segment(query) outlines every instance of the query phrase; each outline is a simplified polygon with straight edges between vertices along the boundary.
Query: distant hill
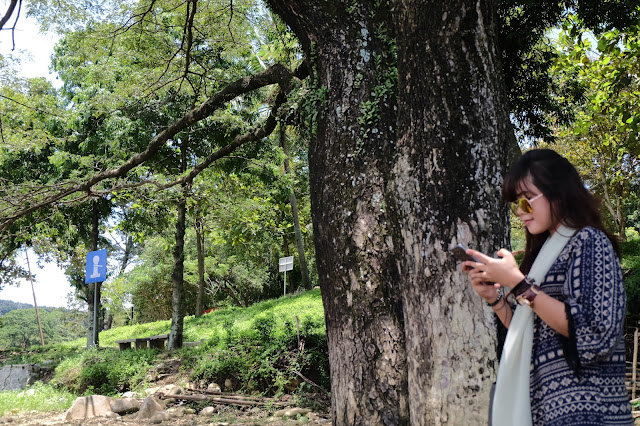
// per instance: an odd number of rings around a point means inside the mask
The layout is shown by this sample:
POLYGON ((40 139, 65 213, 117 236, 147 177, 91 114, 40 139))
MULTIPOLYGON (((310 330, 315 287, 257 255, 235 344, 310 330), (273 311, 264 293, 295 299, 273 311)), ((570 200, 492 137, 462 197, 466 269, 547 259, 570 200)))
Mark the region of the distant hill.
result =
POLYGON ((4 300, 0 299, 0 315, 3 315, 13 310, 34 308, 34 306, 30 304, 15 302, 7 300, 4 300))

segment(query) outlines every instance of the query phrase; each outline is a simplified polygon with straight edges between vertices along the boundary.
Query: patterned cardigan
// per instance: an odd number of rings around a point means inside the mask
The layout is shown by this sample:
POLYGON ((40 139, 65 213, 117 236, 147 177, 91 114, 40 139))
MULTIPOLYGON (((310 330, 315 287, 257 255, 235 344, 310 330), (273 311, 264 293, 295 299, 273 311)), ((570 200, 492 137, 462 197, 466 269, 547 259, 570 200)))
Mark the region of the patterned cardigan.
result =
POLYGON ((534 332, 530 378, 531 406, 534 425, 554 426, 595 425, 633 425, 629 400, 625 385, 625 351, 623 339, 623 324, 626 311, 626 297, 622 279, 621 268, 614 250, 605 234, 596 229, 587 227, 577 232, 570 240, 548 272, 541 286, 545 293, 565 303, 565 309, 569 323, 570 337, 566 338, 557 333, 538 317, 534 316, 534 332))

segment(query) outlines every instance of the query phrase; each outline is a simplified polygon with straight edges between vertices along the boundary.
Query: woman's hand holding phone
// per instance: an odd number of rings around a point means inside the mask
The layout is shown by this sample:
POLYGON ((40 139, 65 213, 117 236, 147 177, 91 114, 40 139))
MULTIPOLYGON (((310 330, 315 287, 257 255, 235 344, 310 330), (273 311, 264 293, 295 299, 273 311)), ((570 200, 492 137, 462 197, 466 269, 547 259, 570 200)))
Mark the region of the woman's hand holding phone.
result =
POLYGON ((468 273, 473 285, 474 283, 478 285, 482 282, 494 282, 497 287, 504 286, 512 288, 524 278, 524 274, 520 271, 517 263, 511 252, 505 249, 501 249, 497 252, 498 257, 490 257, 480 252, 469 249, 465 252, 470 255, 476 258, 480 262, 463 262, 474 268, 468 273))
POLYGON ((498 296, 497 290, 503 285, 512 287, 520 281, 524 276, 520 271, 513 255, 507 249, 501 249, 498 253, 498 258, 490 257, 480 252, 466 248, 464 245, 460 244, 450 250, 461 261, 463 270, 468 274, 473 288, 479 296, 489 303, 494 302, 498 296))

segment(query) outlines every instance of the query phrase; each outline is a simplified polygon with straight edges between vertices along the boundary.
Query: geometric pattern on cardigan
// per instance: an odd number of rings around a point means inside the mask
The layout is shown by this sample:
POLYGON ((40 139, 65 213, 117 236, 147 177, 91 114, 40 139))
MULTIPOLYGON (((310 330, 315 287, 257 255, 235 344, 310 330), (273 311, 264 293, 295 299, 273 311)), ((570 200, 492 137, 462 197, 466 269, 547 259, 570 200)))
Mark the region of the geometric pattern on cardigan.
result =
POLYGON ((594 228, 588 227, 579 231, 572 237, 548 272, 541 287, 545 293, 564 303, 569 323, 570 337, 566 338, 557 333, 534 314, 534 332, 530 378, 531 403, 533 426, 633 425, 630 405, 625 385, 625 351, 623 337, 623 325, 626 312, 626 298, 620 265, 614 250, 605 234, 594 228))

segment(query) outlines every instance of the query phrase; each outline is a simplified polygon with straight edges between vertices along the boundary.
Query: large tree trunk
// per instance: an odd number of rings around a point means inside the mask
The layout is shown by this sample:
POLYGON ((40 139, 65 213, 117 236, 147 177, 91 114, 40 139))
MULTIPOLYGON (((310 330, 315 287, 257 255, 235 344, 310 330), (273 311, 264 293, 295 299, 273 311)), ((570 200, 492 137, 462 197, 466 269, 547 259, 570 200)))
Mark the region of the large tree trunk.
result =
POLYGON ((184 240, 186 225, 186 193, 185 197, 178 201, 178 211, 176 224, 175 243, 173 254, 174 263, 172 275, 172 283, 173 287, 172 298, 172 318, 169 337, 167 347, 171 350, 181 348, 183 344, 183 323, 185 314, 184 293, 184 240))
POLYGON ((488 397, 496 360, 493 322, 489 311, 474 293, 447 250, 453 242, 463 242, 490 254, 507 245, 509 219, 501 194, 502 176, 506 167, 508 148, 514 137, 505 105, 506 99, 494 40, 495 12, 492 1, 459 1, 431 2, 426 14, 423 2, 394 2, 398 56, 398 135, 394 166, 389 187, 394 243, 398 253, 404 305, 405 334, 407 339, 409 396, 412 424, 482 424, 487 417, 488 397))
MULTIPOLYGON (((173 252, 173 258, 174 262, 172 274, 172 318, 167 348, 171 350, 183 347, 183 329, 185 312, 184 289, 184 248, 186 225, 186 207, 189 190, 187 185, 182 185, 183 192, 181 197, 178 201, 175 240, 175 244, 173 252)), ((180 171, 185 172, 187 165, 187 158, 188 144, 185 140, 181 147, 180 171)))
POLYGON ((361 3, 345 4, 329 1, 305 2, 271 1, 273 6, 298 35, 309 57, 318 59, 309 65, 318 88, 311 96, 325 99, 317 104, 319 112, 309 150, 311 196, 317 264, 325 311, 331 370, 333 420, 337 424, 377 424, 400 425, 409 423, 406 355, 401 296, 385 200, 386 178, 392 168, 392 159, 388 156, 395 139, 396 107, 393 77, 396 62, 388 44, 394 35, 391 15, 387 9, 369 10, 361 3))
POLYGON ((486 423, 489 391, 496 364, 494 326, 491 312, 472 291, 447 249, 456 240, 490 253, 507 244, 508 215, 499 195, 509 145, 513 145, 494 37, 494 4, 483 1, 365 3, 361 2, 269 0, 273 8, 298 35, 307 54, 317 89, 310 95, 320 99, 309 154, 312 207, 318 272, 324 302, 331 368, 332 404, 334 424, 436 424, 465 425, 486 423))

